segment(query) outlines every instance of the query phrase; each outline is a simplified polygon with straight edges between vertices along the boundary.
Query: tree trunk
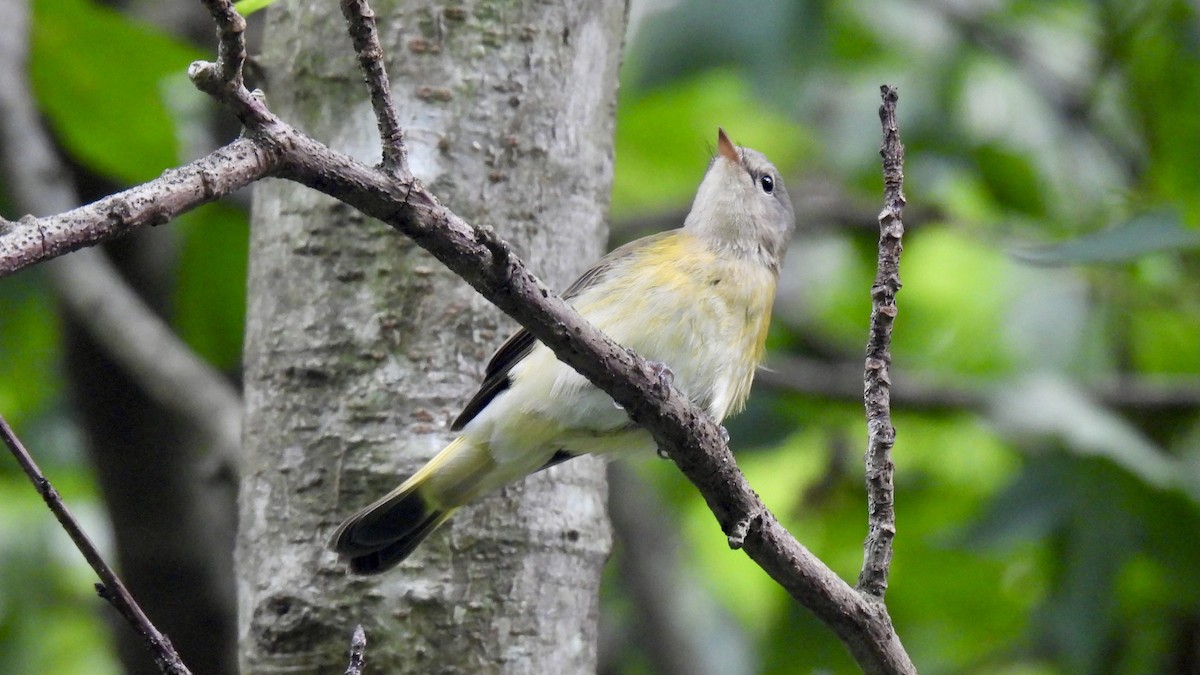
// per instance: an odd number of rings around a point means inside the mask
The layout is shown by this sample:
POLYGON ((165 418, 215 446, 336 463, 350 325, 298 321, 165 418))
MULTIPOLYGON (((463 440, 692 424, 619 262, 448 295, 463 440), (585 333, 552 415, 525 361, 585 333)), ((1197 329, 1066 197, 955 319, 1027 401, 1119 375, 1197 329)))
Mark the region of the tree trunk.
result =
MULTIPOLYGON (((272 181, 255 188, 246 350, 246 466, 243 474, 238 557, 241 658, 244 672, 337 672, 356 622, 367 628, 369 670, 390 673, 594 673, 599 577, 609 549, 602 465, 591 459, 569 461, 463 510, 399 568, 378 578, 353 578, 324 544, 339 521, 394 486, 450 440, 449 423, 477 384, 488 355, 515 325, 412 243, 340 204, 294 184, 272 181)), ((602 253, 611 176, 616 79, 625 15, 623 3, 471 1, 442 9, 407 0, 374 6, 415 174, 472 224, 493 226, 550 285, 562 287, 602 253)), ((380 153, 373 117, 336 2, 298 0, 271 6, 264 51, 270 106, 285 119, 337 148, 374 164, 380 153)))

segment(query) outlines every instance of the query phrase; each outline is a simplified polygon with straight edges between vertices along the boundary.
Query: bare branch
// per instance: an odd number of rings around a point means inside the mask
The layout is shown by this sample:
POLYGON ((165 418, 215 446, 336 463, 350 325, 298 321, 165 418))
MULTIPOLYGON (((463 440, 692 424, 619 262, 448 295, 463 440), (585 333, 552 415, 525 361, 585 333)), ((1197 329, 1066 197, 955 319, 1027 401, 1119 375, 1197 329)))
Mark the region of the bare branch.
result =
POLYGON ((270 174, 279 160, 260 142, 243 137, 183 167, 166 171, 160 178, 67 212, 42 218, 25 217, 16 222, 0 223, 0 279, 25 268, 82 248, 124 235, 142 227, 164 224, 181 214, 230 193, 270 174))
POLYGON ((362 675, 365 667, 365 651, 367 644, 365 632, 361 624, 358 624, 353 632, 349 652, 350 661, 344 675, 362 675))
POLYGON ((202 0, 202 3, 212 16, 218 31, 218 60, 216 64, 216 75, 221 81, 240 86, 244 80, 242 71, 247 55, 245 39, 246 21, 236 10, 231 2, 225 2, 209 0, 202 0))
POLYGON ((196 87, 227 105, 243 124, 249 127, 270 123, 274 118, 261 98, 245 89, 242 69, 246 59, 246 48, 245 39, 246 21, 236 10, 230 0, 202 0, 202 3, 212 16, 217 30, 218 46, 218 61, 214 63, 202 61, 193 62, 188 70, 188 75, 196 87))
POLYGON ((865 369, 865 402, 869 440, 866 456, 866 472, 869 518, 869 533, 865 545, 864 562, 857 587, 864 593, 879 600, 885 596, 895 528, 893 472, 894 468, 890 453, 896 437, 890 414, 890 338, 897 310, 895 297, 900 288, 899 265, 904 227, 902 217, 905 200, 903 193, 903 170, 904 148, 900 141, 895 114, 898 94, 894 87, 885 84, 881 89, 883 103, 879 109, 884 138, 880 153, 883 160, 885 206, 879 216, 880 235, 877 276, 872 288, 872 308, 865 369))
POLYGON ((377 122, 382 143, 382 169, 404 177, 408 171, 404 133, 398 122, 397 115, 391 99, 390 86, 383 58, 383 51, 376 28, 374 12, 364 0, 342 0, 341 7, 348 24, 350 35, 363 72, 377 122))
POLYGON ((146 641, 161 672, 172 675, 190 675, 190 671, 182 662, 167 637, 157 630, 79 525, 57 492, 12 430, 4 418, 0 415, 0 436, 76 546, 102 581, 97 587, 98 594, 113 605, 146 641))

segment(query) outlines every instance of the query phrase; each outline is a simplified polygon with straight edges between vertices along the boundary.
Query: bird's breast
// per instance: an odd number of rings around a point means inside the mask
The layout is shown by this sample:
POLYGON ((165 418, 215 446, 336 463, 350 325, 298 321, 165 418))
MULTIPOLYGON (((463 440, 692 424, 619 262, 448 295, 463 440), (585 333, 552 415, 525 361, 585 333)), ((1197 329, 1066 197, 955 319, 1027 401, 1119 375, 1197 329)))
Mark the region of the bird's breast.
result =
POLYGON ((694 238, 681 236, 664 251, 652 252, 642 260, 633 259, 627 272, 614 276, 620 280, 608 293, 580 299, 577 305, 582 314, 618 342, 648 359, 668 364, 674 375, 674 384, 694 402, 708 410, 717 420, 741 408, 748 393, 755 369, 761 361, 776 285, 774 273, 756 262, 719 256, 694 238))

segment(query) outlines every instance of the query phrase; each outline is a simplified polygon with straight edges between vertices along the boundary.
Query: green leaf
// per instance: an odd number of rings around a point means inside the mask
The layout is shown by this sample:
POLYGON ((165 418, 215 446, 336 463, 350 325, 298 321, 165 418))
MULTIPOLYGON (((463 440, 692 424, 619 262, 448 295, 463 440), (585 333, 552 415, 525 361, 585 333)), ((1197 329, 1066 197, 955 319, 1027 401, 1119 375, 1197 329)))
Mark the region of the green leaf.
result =
POLYGON ((241 359, 242 336, 244 331, 246 274, 248 254, 248 224, 245 212, 220 204, 211 204, 181 217, 179 224, 182 237, 174 305, 176 309, 173 322, 182 337, 197 353, 222 370, 235 371, 241 359))
POLYGON ((170 74, 183 75, 189 63, 202 57, 201 53, 117 13, 86 0, 40 0, 35 2, 31 62, 31 77, 38 103, 61 142, 75 159, 100 174, 129 183, 144 182, 178 163, 178 145, 174 125, 162 95, 162 80, 170 74))
POLYGON ((703 176, 716 140, 717 127, 722 124, 735 143, 764 151, 786 176, 810 150, 812 142, 803 129, 756 99, 746 81, 730 69, 707 73, 637 97, 624 96, 619 104, 616 139, 616 169, 613 192, 613 213, 618 218, 634 213, 686 206, 703 176))
POLYGON ((996 202, 1014 210, 1036 217, 1045 215, 1046 206, 1043 194, 1043 181, 1030 157, 1011 150, 998 143, 986 143, 976 148, 974 152, 976 163, 984 184, 996 202))
POLYGON ((241 0, 234 3, 235 9, 244 16, 247 16, 263 9, 273 4, 277 0, 241 0))
POLYGON ((1144 213, 1109 229, 1090 233, 1058 243, 1039 247, 1012 251, 1011 255, 1018 260, 1032 265, 1045 266, 1096 263, 1122 263, 1153 253, 1200 249, 1200 231, 1185 226, 1176 211, 1163 210, 1144 213))

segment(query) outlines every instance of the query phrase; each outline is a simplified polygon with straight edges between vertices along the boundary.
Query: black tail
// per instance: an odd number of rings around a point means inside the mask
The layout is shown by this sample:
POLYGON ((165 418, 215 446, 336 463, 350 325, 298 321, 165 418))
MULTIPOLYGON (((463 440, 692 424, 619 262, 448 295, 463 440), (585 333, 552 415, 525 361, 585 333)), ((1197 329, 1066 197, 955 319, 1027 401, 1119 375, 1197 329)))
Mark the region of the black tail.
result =
POLYGON ((455 509, 439 510, 432 508, 421 495, 420 490, 402 488, 360 511, 342 524, 331 538, 330 548, 349 559, 350 568, 353 573, 365 575, 381 573, 395 566, 411 554, 424 539, 448 519, 455 509))

